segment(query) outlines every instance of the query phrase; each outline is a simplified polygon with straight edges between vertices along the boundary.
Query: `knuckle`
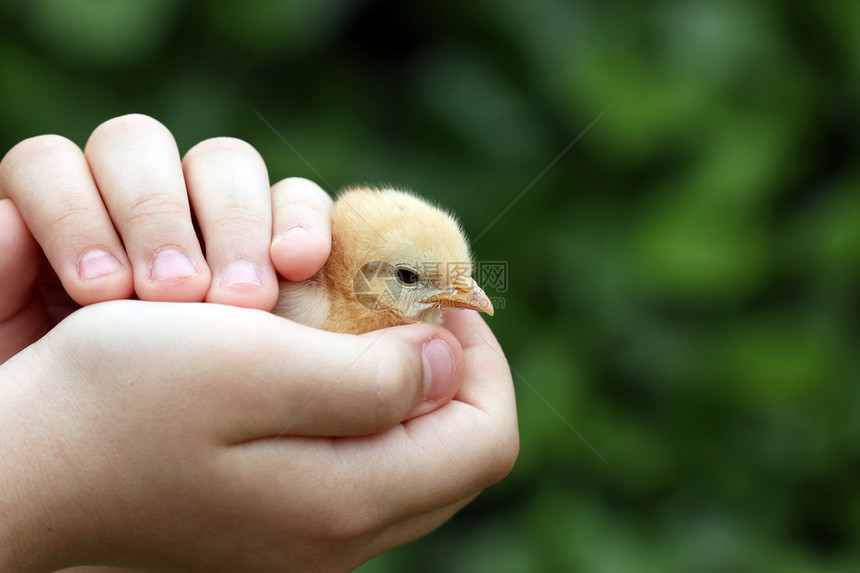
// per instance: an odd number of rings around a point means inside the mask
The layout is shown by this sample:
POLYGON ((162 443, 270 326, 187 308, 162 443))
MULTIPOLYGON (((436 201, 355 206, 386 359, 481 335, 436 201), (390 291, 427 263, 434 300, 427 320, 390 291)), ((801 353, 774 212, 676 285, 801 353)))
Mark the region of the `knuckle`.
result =
POLYGON ((291 177, 282 180, 275 185, 277 192, 283 195, 283 199, 292 204, 305 204, 317 211, 327 211, 333 203, 331 197, 317 184, 305 178, 297 177, 291 177))
POLYGON ((262 213, 258 210, 248 206, 239 204, 232 204, 227 206, 220 212, 216 222, 217 231, 220 233, 234 234, 242 236, 247 235, 249 231, 257 229, 271 225, 270 220, 262 213))
POLYGON ((512 428, 507 431, 499 442, 499 453, 497 457, 498 465, 497 471, 495 477, 495 481, 498 482, 502 480, 510 474, 514 467, 519 455, 520 445, 519 433, 515 423, 512 428))
POLYGON ((515 422, 503 428, 495 426, 489 427, 486 443, 490 444, 485 451, 486 459, 484 481, 487 487, 503 480, 511 473, 518 458, 520 446, 519 431, 515 422))
POLYGON ((259 154, 253 146, 243 140, 237 138, 224 136, 207 139, 194 145, 186 154, 185 159, 187 161, 192 160, 200 154, 216 154, 220 155, 225 154, 229 155, 236 154, 251 154, 255 156, 259 156, 259 154))
MULTIPOLYGON (((151 223, 158 220, 174 220, 179 217, 186 216, 188 209, 186 204, 169 194, 157 193, 138 193, 130 204, 127 219, 127 223, 151 223)), ((144 184, 148 190, 152 186, 144 184)))
POLYGON ((314 226, 315 223, 328 220, 328 217, 323 214, 327 213, 318 205, 314 203, 300 199, 290 198, 290 199, 273 202, 273 216, 278 223, 282 226, 291 227, 297 224, 309 225, 314 226))
POLYGON ((87 143, 87 147, 107 141, 111 140, 116 137, 126 137, 130 134, 138 134, 142 132, 157 132, 169 134, 166 127, 154 118, 143 114, 129 114, 109 119, 98 126, 92 133, 87 143))
POLYGON ((55 157, 59 154, 68 153, 80 153, 80 149, 71 140, 59 135, 50 134, 28 138, 18 143, 7 152, 0 163, 0 172, 5 177, 12 171, 31 166, 35 161, 41 162, 55 157))
POLYGON ((52 209, 47 214, 47 228, 50 234, 60 236, 66 234, 64 229, 69 229, 76 230, 82 228, 82 223, 92 219, 93 212, 90 208, 70 202, 60 202, 54 204, 52 209))

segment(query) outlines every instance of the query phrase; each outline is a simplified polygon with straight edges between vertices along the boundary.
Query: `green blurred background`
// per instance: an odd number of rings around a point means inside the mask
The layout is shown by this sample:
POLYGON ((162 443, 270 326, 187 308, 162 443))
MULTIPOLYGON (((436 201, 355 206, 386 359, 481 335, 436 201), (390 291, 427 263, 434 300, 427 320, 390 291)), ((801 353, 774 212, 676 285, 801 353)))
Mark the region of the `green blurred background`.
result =
POLYGON ((0 150, 36 133, 62 133, 82 145, 99 122, 130 111, 151 114, 174 132, 182 152, 206 137, 228 135, 246 139, 262 153, 273 181, 295 174, 317 180, 331 191, 353 182, 392 182, 436 199, 459 213, 481 260, 509 262, 504 307, 490 320, 515 369, 523 450, 512 474, 434 534, 363 565, 361 573, 416 572, 860 571, 860 376, 858 312, 860 307, 860 2, 751 2, 711 0, 640 2, 543 0, 420 4, 344 1, 6 0, 0 13, 0 150), (263 116, 306 160, 311 169, 259 117, 263 116), (538 180, 538 176, 581 134, 581 138, 538 180), (568 425, 576 429, 608 463, 604 463, 568 425))

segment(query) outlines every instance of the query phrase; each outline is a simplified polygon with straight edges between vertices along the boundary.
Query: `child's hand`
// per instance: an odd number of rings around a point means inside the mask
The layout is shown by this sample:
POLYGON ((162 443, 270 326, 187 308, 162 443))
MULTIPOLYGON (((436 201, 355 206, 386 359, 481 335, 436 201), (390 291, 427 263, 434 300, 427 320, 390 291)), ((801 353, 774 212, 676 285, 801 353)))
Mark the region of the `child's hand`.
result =
POLYGON ((141 116, 128 116, 108 121, 93 132, 85 152, 59 136, 43 136, 20 143, 0 162, 0 570, 30 571, 92 563, 162 570, 277 571, 343 570, 431 531, 510 470, 517 453, 516 414, 509 368, 489 328, 475 313, 451 313, 444 328, 423 324, 387 329, 359 337, 329 333, 303 327, 265 312, 226 306, 120 301, 83 308, 58 325, 77 305, 62 305, 63 294, 83 305, 136 295, 145 301, 212 301, 268 311, 278 294, 275 270, 292 281, 311 277, 324 263, 330 251, 329 197, 309 181, 288 178, 269 190, 265 166, 251 146, 233 139, 211 139, 193 148, 181 163, 173 138, 157 121, 141 116), (42 250, 55 271, 42 266, 42 250), (198 224, 206 250, 194 234, 198 224))
POLYGON ((330 247, 329 212, 331 200, 317 185, 303 179, 287 179, 270 188, 266 168, 258 153, 247 143, 226 137, 204 141, 190 150, 181 162, 174 138, 164 126, 147 116, 131 115, 108 120, 93 132, 84 151, 62 136, 46 135, 23 141, 7 153, 0 164, 0 330, 0 362, 35 339, 76 306, 61 303, 63 290, 78 305, 132 297, 153 301, 205 301, 270 310, 278 297, 276 269, 287 278, 299 281, 316 273, 327 259, 330 247), (52 290, 50 273, 43 273, 42 292, 51 299, 49 311, 32 297, 39 259, 30 232, 41 247, 62 286, 52 290), (22 311, 27 317, 18 321, 40 326, 38 331, 26 332, 8 321, 22 311), (197 239, 195 224, 200 228, 203 244, 197 239))
POLYGON ((474 313, 453 313, 447 322, 450 331, 428 324, 409 325, 357 336, 329 333, 304 327, 264 312, 217 305, 116 301, 80 309, 39 341, 0 367, 0 571, 44 571, 81 564, 102 564, 162 571, 342 571, 435 529, 484 489, 508 474, 517 452, 516 420, 509 369, 487 325, 474 313), (429 400, 451 400, 431 413, 398 424, 425 405, 429 400))

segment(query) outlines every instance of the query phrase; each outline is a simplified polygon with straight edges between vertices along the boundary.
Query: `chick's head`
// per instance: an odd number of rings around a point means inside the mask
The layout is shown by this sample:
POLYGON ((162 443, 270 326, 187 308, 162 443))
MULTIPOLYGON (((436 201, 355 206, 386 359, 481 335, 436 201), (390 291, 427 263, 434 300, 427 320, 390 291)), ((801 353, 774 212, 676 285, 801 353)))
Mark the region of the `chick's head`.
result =
POLYGON ((448 213, 406 192, 387 189, 352 188, 346 191, 336 201, 332 217, 333 247, 329 267, 351 278, 351 299, 377 321, 382 315, 391 324, 423 321, 438 323, 444 307, 466 308, 493 314, 492 303, 472 277, 472 260, 467 240, 458 222, 448 213))

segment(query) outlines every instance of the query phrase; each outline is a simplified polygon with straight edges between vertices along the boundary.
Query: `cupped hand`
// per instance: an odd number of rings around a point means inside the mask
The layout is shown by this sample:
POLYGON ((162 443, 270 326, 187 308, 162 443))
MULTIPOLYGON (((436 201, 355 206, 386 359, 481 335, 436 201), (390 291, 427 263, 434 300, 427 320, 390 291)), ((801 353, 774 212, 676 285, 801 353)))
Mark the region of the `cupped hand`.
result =
POLYGON ((356 337, 307 328, 264 312, 227 306, 118 301, 82 308, 33 345, 0 366, 0 512, 0 570, 41 571, 86 564, 177 571, 342 571, 431 531, 509 471, 517 454, 517 433, 512 384, 507 364, 488 326, 473 312, 452 313, 446 320, 447 329, 425 324, 392 328, 356 337), (428 401, 444 403, 432 413, 408 419, 428 401))
POLYGON ((409 325, 356 337, 312 330, 255 309, 269 310, 277 295, 276 272, 294 281, 316 274, 329 255, 329 197, 314 183, 289 178, 269 189, 265 167, 256 152, 242 141, 220 137, 197 145, 181 161, 171 134, 155 120, 135 114, 108 121, 93 132, 84 151, 59 136, 41 136, 17 144, 0 163, 0 571, 44 571, 83 564, 103 564, 98 570, 289 571, 346 570, 377 554, 428 533, 509 471, 518 451, 516 415, 508 366, 491 332, 474 312, 451 313, 445 327, 409 325), (134 296, 143 300, 111 302, 80 309, 58 325, 59 320, 81 306, 134 296), (144 301, 210 301, 229 305, 170 304, 144 301))
POLYGON ((327 194, 309 180, 289 178, 270 188, 265 164, 251 145, 233 138, 214 138, 194 146, 181 161, 174 138, 164 126, 148 116, 130 115, 111 119, 95 129, 83 150, 62 136, 46 135, 24 140, 9 151, 0 163, 0 336, 0 362, 32 342, 78 306, 135 296, 148 301, 205 301, 270 310, 278 297, 276 270, 291 280, 304 280, 319 271, 330 251, 329 211, 332 203, 327 194), (39 246, 50 264, 40 268, 39 246))

